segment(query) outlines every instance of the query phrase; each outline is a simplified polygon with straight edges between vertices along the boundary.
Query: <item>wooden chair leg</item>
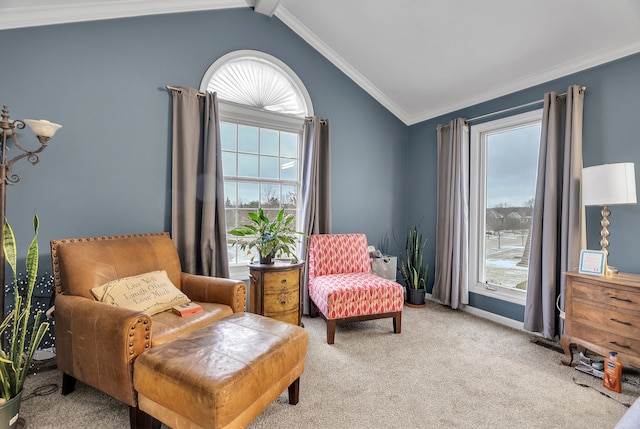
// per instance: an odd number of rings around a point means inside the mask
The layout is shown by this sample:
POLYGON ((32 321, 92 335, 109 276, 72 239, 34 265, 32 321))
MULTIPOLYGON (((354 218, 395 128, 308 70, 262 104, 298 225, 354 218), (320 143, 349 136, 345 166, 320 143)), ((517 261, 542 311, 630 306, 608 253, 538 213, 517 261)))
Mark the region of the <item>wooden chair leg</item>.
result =
POLYGON ((76 382, 77 380, 73 377, 65 373, 63 373, 62 386, 61 391, 62 395, 66 395, 71 393, 75 390, 76 382))
POLYGON ((314 302, 310 299, 309 300, 310 305, 309 308, 309 315, 312 319, 313 318, 317 317, 319 312, 317 307, 314 302))
POLYGON ((289 403, 292 405, 296 405, 299 401, 299 389, 300 378, 298 378, 288 387, 289 403))
POLYGON ((398 334, 401 333, 401 327, 402 311, 395 313, 395 315, 393 318, 393 323, 394 333, 398 334))
POLYGON ((331 345, 334 344, 335 333, 336 329, 336 320, 334 319, 332 320, 328 320, 326 321, 327 325, 327 343, 331 345))
POLYGON ((160 429, 161 425, 161 422, 138 408, 139 407, 129 406, 130 414, 130 425, 131 429, 160 429))

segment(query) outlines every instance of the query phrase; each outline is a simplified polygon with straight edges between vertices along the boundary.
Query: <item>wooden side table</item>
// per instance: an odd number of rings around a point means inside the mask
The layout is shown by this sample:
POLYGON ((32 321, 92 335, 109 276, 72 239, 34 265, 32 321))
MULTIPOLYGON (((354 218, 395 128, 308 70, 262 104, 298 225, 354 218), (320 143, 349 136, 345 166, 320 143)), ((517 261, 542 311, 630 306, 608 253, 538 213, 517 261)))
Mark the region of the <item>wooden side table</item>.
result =
POLYGON ((279 263, 273 264, 250 264, 250 312, 269 317, 297 325, 302 326, 302 298, 303 272, 304 262, 292 263, 279 263))

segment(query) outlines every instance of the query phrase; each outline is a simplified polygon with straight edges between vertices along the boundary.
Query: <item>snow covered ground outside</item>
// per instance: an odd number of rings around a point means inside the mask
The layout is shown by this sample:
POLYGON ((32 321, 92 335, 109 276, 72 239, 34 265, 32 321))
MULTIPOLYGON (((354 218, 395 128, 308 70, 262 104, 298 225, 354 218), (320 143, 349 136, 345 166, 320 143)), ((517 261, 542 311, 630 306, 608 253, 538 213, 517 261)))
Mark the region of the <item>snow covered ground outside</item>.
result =
POLYGON ((498 239, 497 235, 489 238, 485 241, 486 248, 485 275, 485 279, 488 283, 510 287, 517 287, 521 289, 526 289, 526 283, 528 270, 526 266, 522 266, 518 265, 522 258, 525 246, 524 245, 526 238, 519 234, 510 234, 504 234, 498 239))

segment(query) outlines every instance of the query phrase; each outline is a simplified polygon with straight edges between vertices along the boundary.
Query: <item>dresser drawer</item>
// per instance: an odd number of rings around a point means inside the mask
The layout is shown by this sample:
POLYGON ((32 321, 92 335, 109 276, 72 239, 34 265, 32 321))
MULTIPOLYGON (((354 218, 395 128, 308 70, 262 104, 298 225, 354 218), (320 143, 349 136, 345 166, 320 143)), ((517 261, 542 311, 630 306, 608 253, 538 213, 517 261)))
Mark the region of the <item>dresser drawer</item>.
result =
POLYGON ((640 356, 640 340, 625 337, 598 329, 591 326, 580 323, 572 323, 570 335, 577 337, 586 339, 590 342, 601 346, 608 350, 636 356, 640 356))
POLYGON ((293 287, 297 288, 299 283, 299 275, 298 271, 290 271, 286 272, 268 272, 264 274, 264 281, 266 286, 267 284, 269 289, 277 289, 281 287, 293 287))
POLYGON ((614 332, 623 337, 634 339, 635 338, 640 338, 640 314, 632 311, 617 309, 613 307, 607 307, 603 308, 577 301, 574 301, 572 305, 572 321, 586 325, 608 332, 614 332))
POLYGON ((578 280, 574 280, 572 286, 573 299, 585 299, 586 301, 596 303, 600 305, 632 310, 640 311, 640 293, 611 287, 605 287, 601 284, 594 284, 578 280))
POLYGON ((281 284, 276 287, 272 287, 264 290, 264 307, 265 315, 268 315, 266 313, 280 312, 298 308, 299 302, 298 303, 299 298, 298 283, 293 284, 281 284))
POLYGON ((299 323, 299 318, 298 307, 286 311, 276 312, 268 312, 265 310, 264 316, 273 318, 281 321, 290 323, 296 325, 299 323))

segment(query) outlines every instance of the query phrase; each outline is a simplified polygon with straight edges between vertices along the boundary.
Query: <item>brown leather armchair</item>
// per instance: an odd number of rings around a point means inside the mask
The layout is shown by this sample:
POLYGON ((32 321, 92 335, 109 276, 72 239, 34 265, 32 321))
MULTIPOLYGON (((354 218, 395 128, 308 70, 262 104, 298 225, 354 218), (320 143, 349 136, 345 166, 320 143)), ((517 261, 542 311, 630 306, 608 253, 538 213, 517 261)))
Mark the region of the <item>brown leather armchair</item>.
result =
POLYGON ((57 240, 51 241, 51 252, 54 274, 55 293, 56 352, 58 366, 63 373, 63 395, 74 391, 76 379, 86 383, 129 405, 133 411, 138 404, 133 384, 133 364, 137 356, 155 346, 174 339, 237 312, 244 312, 246 308, 246 287, 244 282, 226 279, 193 275, 181 272, 180 262, 175 246, 167 232, 116 236, 57 240), (194 301, 201 305, 205 311, 186 317, 175 316, 170 310, 153 315, 99 302, 92 297, 91 289, 116 279, 141 274, 158 270, 165 270, 173 284, 194 301))

